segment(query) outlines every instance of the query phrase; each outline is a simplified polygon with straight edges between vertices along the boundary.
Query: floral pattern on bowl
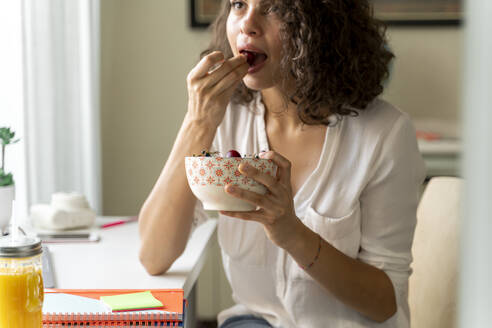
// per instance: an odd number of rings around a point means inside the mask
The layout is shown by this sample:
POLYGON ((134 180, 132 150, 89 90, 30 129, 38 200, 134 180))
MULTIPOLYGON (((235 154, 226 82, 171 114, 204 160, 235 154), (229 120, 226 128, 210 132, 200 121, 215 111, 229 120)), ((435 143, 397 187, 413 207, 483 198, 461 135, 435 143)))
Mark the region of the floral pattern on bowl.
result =
POLYGON ((202 157, 186 157, 186 163, 187 175, 190 186, 200 185, 203 186, 207 185, 224 186, 231 183, 235 185, 242 185, 259 186, 260 184, 250 178, 244 176, 238 171, 238 167, 241 162, 245 162, 259 170, 263 173, 270 175, 276 174, 276 165, 271 160, 242 158, 202 157))
POLYGON ((240 163, 245 162, 259 170, 261 172, 272 176, 276 176, 277 166, 271 159, 249 158, 232 157, 228 158, 220 157, 185 157, 185 163, 186 173, 189 185, 196 197, 202 201, 205 209, 224 210, 253 210, 254 206, 230 195, 224 191, 224 187, 228 184, 232 184, 248 190, 262 194, 266 194, 266 187, 252 179, 245 176, 239 172, 238 167, 240 163))

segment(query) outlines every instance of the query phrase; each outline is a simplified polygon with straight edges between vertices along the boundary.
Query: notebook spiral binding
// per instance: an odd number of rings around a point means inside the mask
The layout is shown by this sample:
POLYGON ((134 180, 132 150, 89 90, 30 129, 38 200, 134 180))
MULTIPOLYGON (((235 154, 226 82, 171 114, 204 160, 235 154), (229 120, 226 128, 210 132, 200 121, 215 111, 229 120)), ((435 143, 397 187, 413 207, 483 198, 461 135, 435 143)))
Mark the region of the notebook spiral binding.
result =
POLYGON ((43 328, 49 328, 72 327, 80 327, 90 328, 113 327, 150 327, 150 326, 154 327, 158 326, 175 327, 182 327, 176 323, 171 323, 153 322, 143 321, 141 322, 118 322, 106 323, 108 322, 100 323, 80 323, 58 324, 47 324, 43 325, 43 328))
POLYGON ((78 323, 58 324, 44 324, 42 328, 49 328, 72 327, 81 327, 90 328, 111 327, 148 327, 152 326, 153 327, 157 326, 178 327, 182 327, 175 322, 174 323, 170 323, 143 321, 140 322, 136 321, 127 322, 125 321, 120 322, 110 322, 112 323, 104 322, 89 322, 91 323, 85 322, 78 323))
POLYGON ((60 322, 66 323, 67 318, 71 325, 80 326, 96 326, 100 325, 105 326, 122 326, 126 325, 139 326, 157 325, 174 326, 179 326, 179 318, 177 314, 149 313, 113 313, 109 314, 105 313, 46 313, 43 321, 46 327, 57 327, 60 322))

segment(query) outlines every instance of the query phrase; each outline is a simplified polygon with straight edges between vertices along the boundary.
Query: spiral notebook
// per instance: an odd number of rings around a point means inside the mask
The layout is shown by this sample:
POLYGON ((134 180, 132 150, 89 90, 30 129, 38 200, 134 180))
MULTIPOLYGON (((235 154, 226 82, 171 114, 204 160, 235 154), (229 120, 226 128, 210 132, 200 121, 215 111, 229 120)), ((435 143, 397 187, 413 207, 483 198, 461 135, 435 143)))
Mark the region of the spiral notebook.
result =
POLYGON ((186 302, 183 297, 183 289, 166 289, 150 290, 153 297, 160 301, 163 305, 162 309, 120 312, 112 312, 100 299, 101 296, 110 296, 134 293, 148 291, 146 290, 117 290, 113 289, 101 290, 88 290, 46 289, 43 304, 43 322, 44 326, 52 327, 73 326, 119 326, 123 325, 132 326, 150 325, 167 326, 183 326, 185 307, 186 302))

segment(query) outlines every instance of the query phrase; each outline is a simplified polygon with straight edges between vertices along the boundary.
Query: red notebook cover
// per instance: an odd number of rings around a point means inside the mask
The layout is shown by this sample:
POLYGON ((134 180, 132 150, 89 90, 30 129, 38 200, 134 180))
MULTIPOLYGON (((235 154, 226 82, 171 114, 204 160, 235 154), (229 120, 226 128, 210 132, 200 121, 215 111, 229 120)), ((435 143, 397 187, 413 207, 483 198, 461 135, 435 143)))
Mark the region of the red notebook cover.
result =
POLYGON ((76 311, 68 312, 43 312, 43 324, 49 325, 58 324, 87 324, 104 326, 109 325, 157 324, 167 326, 182 326, 184 318, 184 307, 185 303, 183 289, 129 289, 125 290, 111 289, 45 289, 45 297, 49 297, 48 294, 60 293, 84 297, 99 300, 100 296, 108 296, 125 294, 130 293, 143 292, 149 290, 155 298, 162 302, 164 308, 160 311, 140 311, 122 312, 100 313, 81 313, 76 311))

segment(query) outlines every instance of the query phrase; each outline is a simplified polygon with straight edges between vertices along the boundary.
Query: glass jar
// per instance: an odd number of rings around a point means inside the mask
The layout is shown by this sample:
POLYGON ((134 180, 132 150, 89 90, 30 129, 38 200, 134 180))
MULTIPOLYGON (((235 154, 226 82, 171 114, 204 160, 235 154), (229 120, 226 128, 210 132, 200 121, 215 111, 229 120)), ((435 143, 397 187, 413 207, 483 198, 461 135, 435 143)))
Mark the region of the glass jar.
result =
POLYGON ((42 271, 42 262, 41 255, 42 251, 41 242, 38 238, 31 238, 23 236, 14 241, 11 235, 0 238, 0 327, 11 328, 38 328, 42 327, 42 309, 44 294, 42 271))

